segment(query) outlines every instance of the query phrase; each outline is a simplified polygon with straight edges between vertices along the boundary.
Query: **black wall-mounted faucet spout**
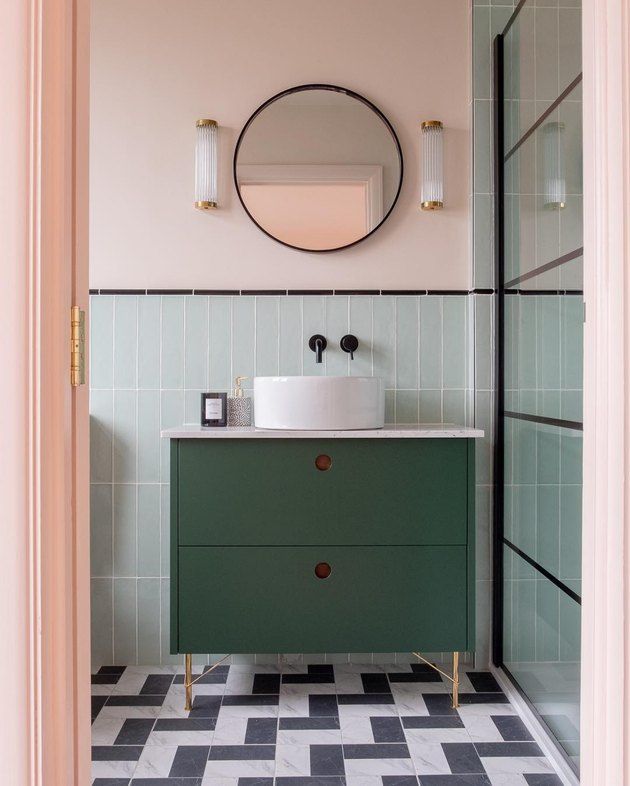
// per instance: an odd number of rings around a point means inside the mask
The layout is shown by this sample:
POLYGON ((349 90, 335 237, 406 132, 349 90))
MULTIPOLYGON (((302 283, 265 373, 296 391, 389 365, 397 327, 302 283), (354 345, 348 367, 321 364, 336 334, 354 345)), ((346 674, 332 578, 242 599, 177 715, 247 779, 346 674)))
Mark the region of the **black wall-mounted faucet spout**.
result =
POLYGON ((354 358, 354 352, 358 349, 359 343, 357 337, 351 334, 348 334, 343 336, 340 342, 340 346, 343 351, 350 354, 350 359, 353 360, 354 358))
POLYGON ((323 351, 327 348, 327 341, 325 337, 319 334, 314 334, 309 340, 309 347, 311 351, 315 352, 316 357, 315 359, 316 363, 321 364, 322 362, 323 351))

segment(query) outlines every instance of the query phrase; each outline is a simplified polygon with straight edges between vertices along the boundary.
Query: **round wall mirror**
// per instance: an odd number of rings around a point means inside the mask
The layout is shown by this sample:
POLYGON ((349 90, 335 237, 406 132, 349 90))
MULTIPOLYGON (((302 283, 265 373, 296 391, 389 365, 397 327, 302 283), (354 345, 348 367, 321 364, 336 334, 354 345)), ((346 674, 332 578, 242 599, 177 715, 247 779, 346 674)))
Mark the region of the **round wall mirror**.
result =
POLYGON ((237 192, 244 208, 256 225, 269 236, 286 245, 300 250, 318 252, 338 250, 352 245, 366 238, 386 220, 395 205, 402 184, 403 164, 400 144, 392 126, 382 112, 366 99, 350 90, 330 85, 304 85, 287 90, 273 97, 256 110, 243 129, 237 143, 234 159, 234 175, 237 192))

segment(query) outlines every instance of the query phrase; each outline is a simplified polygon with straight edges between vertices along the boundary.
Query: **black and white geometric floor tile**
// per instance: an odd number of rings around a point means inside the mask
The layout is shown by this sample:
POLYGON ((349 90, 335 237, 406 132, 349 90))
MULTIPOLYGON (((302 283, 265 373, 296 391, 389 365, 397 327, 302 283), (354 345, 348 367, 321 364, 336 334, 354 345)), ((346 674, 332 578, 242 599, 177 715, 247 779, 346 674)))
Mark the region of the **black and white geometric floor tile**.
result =
POLYGON ((195 683, 193 710, 185 712, 182 670, 174 667, 103 667, 93 677, 92 786, 561 786, 562 782, 491 674, 469 670, 461 674, 459 710, 452 710, 448 683, 426 665, 299 665, 277 666, 219 666, 195 683))

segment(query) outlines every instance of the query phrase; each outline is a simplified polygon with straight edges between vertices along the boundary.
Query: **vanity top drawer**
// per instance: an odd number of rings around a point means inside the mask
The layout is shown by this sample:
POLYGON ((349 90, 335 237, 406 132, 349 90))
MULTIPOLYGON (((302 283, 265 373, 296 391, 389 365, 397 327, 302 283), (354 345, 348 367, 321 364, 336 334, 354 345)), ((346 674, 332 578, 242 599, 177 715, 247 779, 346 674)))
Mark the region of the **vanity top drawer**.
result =
POLYGON ((470 505, 468 497, 474 484, 473 451, 469 449, 467 438, 407 440, 402 439, 214 440, 172 440, 172 504, 176 506, 176 543, 183 545, 347 545, 466 544, 470 505))

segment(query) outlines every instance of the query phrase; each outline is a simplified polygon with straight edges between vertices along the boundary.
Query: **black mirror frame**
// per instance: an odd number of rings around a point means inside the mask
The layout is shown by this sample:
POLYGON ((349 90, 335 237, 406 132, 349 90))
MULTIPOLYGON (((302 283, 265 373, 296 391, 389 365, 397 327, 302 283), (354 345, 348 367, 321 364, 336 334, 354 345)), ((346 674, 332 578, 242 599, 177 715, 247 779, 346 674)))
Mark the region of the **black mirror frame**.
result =
POLYGON ((398 200, 402 187, 404 170, 402 150, 398 137, 391 123, 381 110, 363 96, 349 89, 333 85, 315 83, 296 86, 285 90, 273 96, 256 109, 245 124, 239 135, 236 145, 233 160, 233 175, 235 188, 241 205, 252 222, 266 235, 275 241, 289 248, 309 253, 328 253, 338 251, 352 247, 365 240, 376 232, 390 216, 398 200), (383 122, 389 131, 396 146, 400 167, 398 187, 390 208, 376 227, 359 239, 345 245, 334 248, 324 249, 313 249, 303 248, 283 241, 273 235, 258 223, 248 209, 241 195, 237 175, 237 162, 240 146, 248 129, 257 116, 271 104, 288 95, 308 90, 328 90, 345 94, 363 103, 375 113, 383 122))

